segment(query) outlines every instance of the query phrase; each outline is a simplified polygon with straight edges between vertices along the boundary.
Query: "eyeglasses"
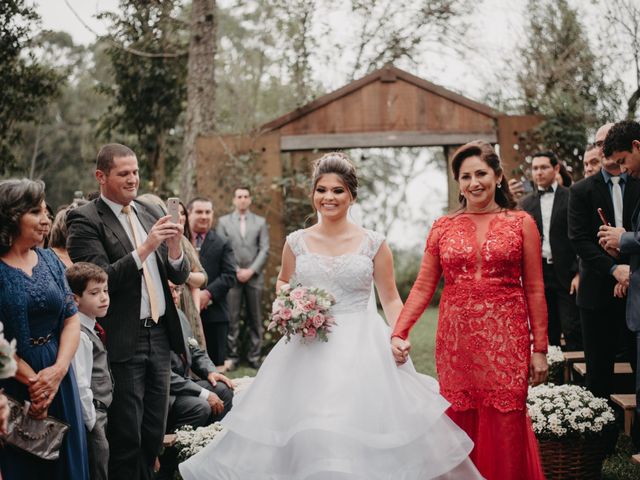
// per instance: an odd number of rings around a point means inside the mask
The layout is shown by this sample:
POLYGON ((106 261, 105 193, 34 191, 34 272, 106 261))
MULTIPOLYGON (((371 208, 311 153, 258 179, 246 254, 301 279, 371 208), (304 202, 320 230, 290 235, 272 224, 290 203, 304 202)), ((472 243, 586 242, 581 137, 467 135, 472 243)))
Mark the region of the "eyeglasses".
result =
POLYGON ((174 293, 181 294, 183 290, 183 287, 181 286, 170 286, 169 288, 171 293, 174 293))

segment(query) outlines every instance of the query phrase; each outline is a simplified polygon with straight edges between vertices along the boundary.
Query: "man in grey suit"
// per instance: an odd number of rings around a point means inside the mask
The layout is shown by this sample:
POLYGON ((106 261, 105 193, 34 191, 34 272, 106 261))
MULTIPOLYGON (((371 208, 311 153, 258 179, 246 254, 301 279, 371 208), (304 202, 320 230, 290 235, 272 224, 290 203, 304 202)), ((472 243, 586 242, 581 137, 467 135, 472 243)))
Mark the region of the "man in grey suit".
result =
MULTIPOLYGON (((629 256, 630 276, 627 283, 621 282, 616 285, 616 296, 627 295, 626 321, 628 327, 636 336, 636 361, 640 362, 640 198, 632 214, 632 231, 627 232, 624 228, 619 228, 608 226, 602 226, 598 234, 602 247, 613 252, 619 251, 620 254, 629 256)), ((640 123, 630 120, 626 120, 615 124, 606 136, 603 148, 604 155, 618 164, 622 171, 636 178, 640 178, 640 123)), ((632 435, 636 449, 640 449, 640 372, 636 367, 636 415, 632 435)))
POLYGON ((261 298, 264 280, 263 270, 269 253, 269 240, 268 227, 265 218, 252 213, 249 209, 252 200, 249 187, 242 186, 235 189, 233 202, 235 209, 233 213, 220 217, 216 229, 217 233, 229 239, 232 245, 238 266, 236 274, 236 285, 230 289, 227 297, 230 313, 230 318, 227 349, 228 358, 224 365, 230 370, 236 367, 240 359, 239 350, 240 316, 243 299, 246 309, 245 325, 248 332, 250 344, 247 359, 250 366, 259 368, 263 329, 261 314, 261 298))

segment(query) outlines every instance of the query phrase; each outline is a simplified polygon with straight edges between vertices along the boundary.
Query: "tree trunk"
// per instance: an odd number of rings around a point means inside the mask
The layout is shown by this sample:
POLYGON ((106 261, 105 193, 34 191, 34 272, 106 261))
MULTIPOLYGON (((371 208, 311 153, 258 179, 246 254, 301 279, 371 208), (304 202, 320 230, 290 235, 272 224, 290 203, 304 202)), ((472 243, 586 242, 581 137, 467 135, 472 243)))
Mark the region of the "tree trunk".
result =
POLYGON ((214 104, 216 87, 215 78, 216 30, 215 0, 193 0, 191 16, 191 37, 190 41, 187 80, 187 103, 181 175, 180 195, 185 202, 193 197, 196 163, 196 140, 200 135, 213 133, 215 126, 215 108, 214 104))

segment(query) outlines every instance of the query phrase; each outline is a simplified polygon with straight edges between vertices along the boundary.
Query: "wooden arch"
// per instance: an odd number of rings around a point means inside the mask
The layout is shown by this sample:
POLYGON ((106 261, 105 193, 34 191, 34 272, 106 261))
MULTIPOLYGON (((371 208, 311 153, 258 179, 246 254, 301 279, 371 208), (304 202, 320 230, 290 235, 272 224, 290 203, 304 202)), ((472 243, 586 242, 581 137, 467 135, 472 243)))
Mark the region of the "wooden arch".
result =
MULTIPOLYGON (((260 208, 262 214, 266 215, 271 227, 271 243, 274 256, 278 258, 285 236, 282 189, 273 183, 273 178, 281 178, 287 168, 300 163, 307 163, 328 150, 354 148, 416 146, 443 146, 447 159, 458 146, 476 138, 500 145, 500 151, 507 175, 519 164, 517 145, 523 133, 540 123, 540 118, 533 116, 507 116, 486 105, 477 102, 390 65, 382 68, 333 92, 323 96, 262 126, 254 135, 224 135, 199 138, 197 146, 198 154, 196 181, 197 192, 212 197, 219 210, 225 212, 230 205, 231 191, 238 182, 229 159, 244 156, 261 172, 268 199, 260 208)), ((449 205, 457 204, 457 190, 449 178, 449 205)))

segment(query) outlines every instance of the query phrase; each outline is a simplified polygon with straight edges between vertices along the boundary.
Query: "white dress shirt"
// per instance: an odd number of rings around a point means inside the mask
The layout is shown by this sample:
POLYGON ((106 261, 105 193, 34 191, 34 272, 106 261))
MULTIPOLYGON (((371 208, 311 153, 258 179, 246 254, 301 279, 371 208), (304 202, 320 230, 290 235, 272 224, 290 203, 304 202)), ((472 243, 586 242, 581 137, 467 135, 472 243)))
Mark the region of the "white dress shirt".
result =
POLYGON ((558 185, 556 180, 551 186, 553 193, 545 193, 540 195, 540 204, 542 219, 542 225, 543 229, 542 236, 542 257, 550 260, 552 259, 552 255, 549 238, 550 223, 555 195, 558 185))
MULTIPOLYGON (((91 382, 93 366, 93 345, 91 340, 85 332, 80 330, 80 341, 72 362, 81 404, 84 424, 89 431, 93 430, 96 420, 96 414, 95 407, 93 403, 93 393, 91 389, 91 382)), ((90 318, 81 312, 78 313, 82 325, 91 330, 94 331, 96 320, 90 318)))

